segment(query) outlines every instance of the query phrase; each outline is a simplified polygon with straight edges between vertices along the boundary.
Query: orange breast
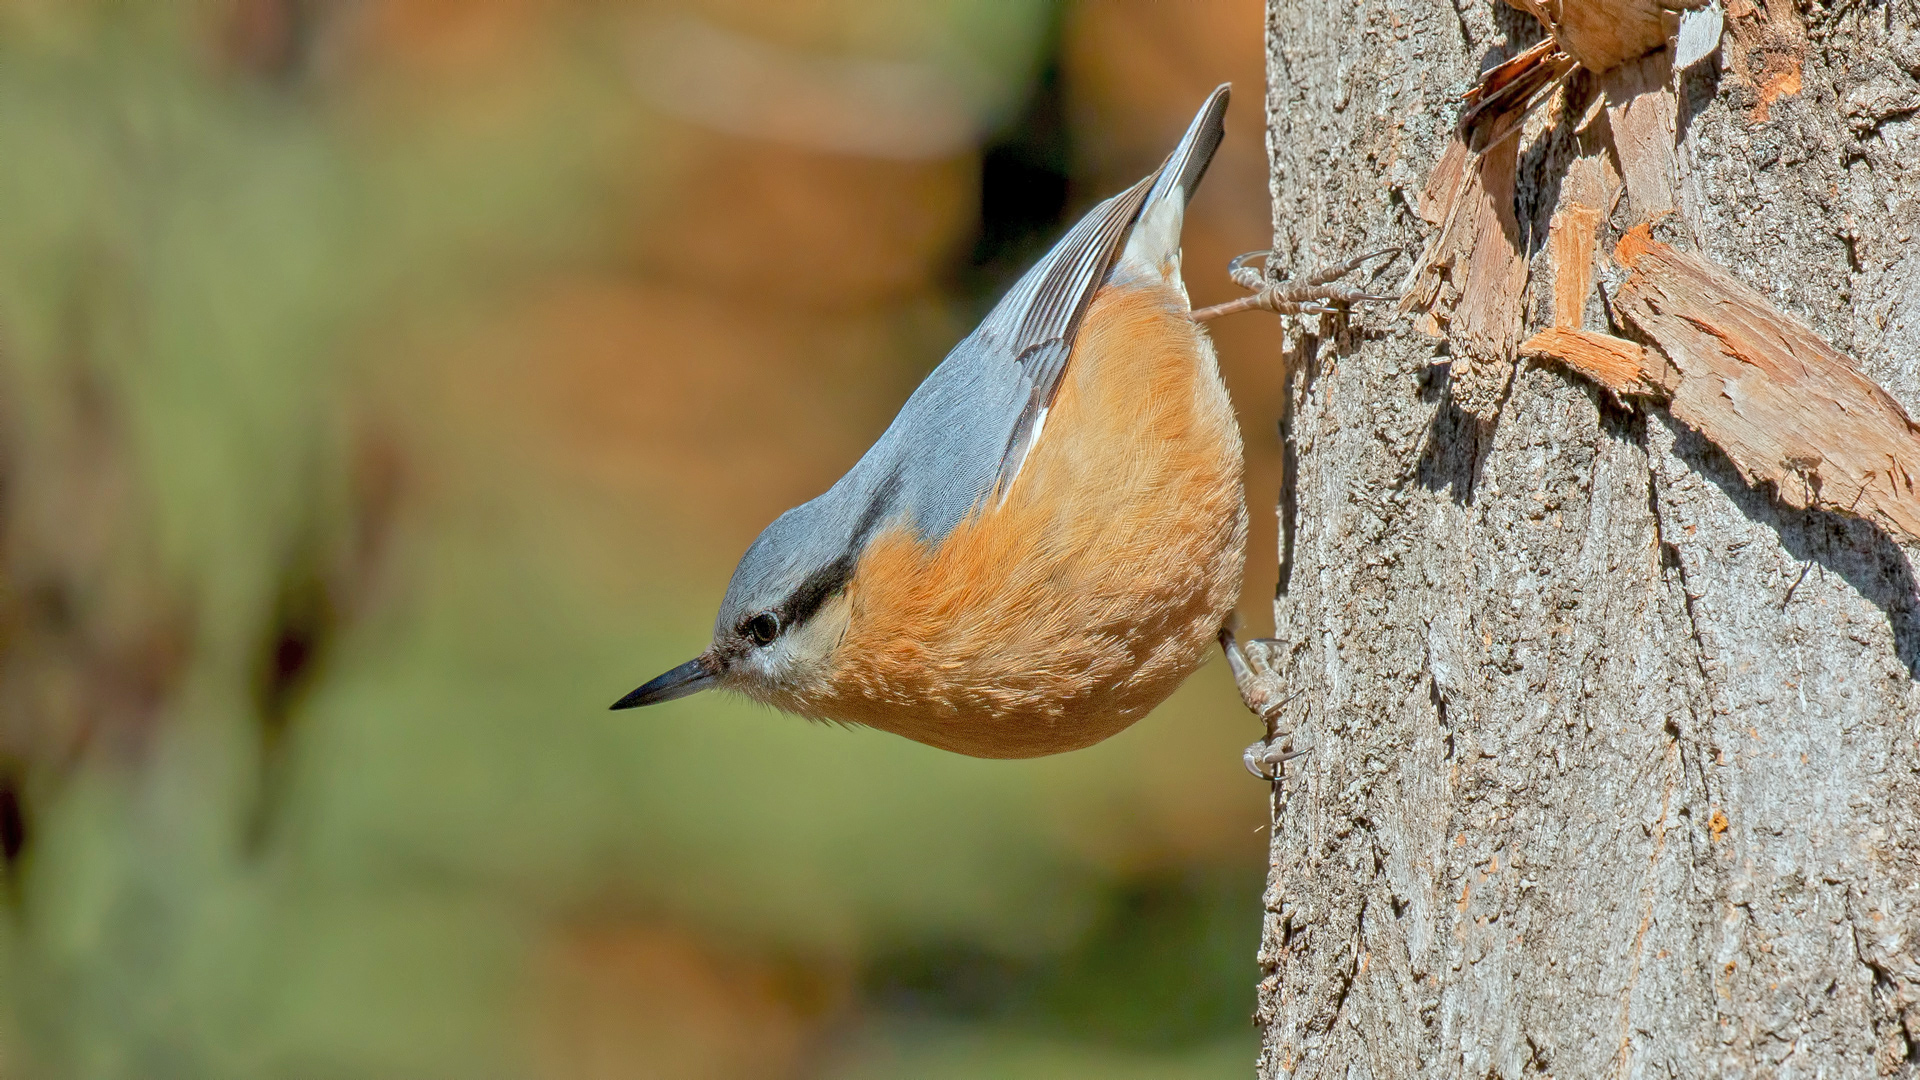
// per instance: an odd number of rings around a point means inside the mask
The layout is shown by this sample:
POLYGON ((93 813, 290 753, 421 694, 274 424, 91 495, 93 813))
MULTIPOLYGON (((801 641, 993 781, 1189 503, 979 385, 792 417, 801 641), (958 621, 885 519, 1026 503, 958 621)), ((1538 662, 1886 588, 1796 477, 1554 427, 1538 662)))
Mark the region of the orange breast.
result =
POLYGON ((983 509, 934 547, 900 527, 873 539, 847 587, 848 624, 826 679, 788 706, 804 714, 875 726, 936 746, 981 757, 1031 757, 1090 745, 1125 728, 1166 698, 1206 658, 1238 595, 1246 530, 1241 442, 1210 343, 1172 289, 1107 288, 1095 298, 1040 437, 1002 503, 983 509))

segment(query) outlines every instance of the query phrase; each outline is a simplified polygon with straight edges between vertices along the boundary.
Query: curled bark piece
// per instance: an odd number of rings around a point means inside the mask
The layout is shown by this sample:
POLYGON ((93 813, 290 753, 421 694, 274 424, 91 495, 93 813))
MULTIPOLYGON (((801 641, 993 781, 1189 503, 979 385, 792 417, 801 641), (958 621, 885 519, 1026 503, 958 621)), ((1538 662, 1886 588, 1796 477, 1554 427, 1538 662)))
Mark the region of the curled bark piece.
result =
MULTIPOLYGON (((1469 413, 1492 408, 1508 375, 1524 330, 1522 306, 1528 263, 1520 248, 1514 210, 1516 141, 1502 139, 1480 154, 1468 151, 1466 141, 1473 133, 1460 132, 1434 170, 1421 202, 1422 215, 1436 224, 1401 300, 1402 311, 1428 313, 1436 330, 1443 327, 1455 351, 1455 398, 1469 413)), ((1488 119, 1494 127, 1518 122, 1517 110, 1488 119)))
POLYGON ((1514 112, 1523 117, 1538 103, 1542 95, 1575 65, 1574 59, 1558 48, 1555 40, 1550 35, 1533 46, 1483 73, 1477 83, 1462 97, 1467 106, 1459 121, 1459 130, 1463 138, 1473 141, 1474 148, 1484 150, 1498 140, 1517 131, 1517 122, 1497 131, 1480 123, 1485 117, 1514 112))
POLYGON ((1446 222, 1463 192, 1463 174, 1470 155, 1463 139, 1456 135, 1449 143, 1440 160, 1431 172, 1421 194, 1418 209, 1420 215, 1429 225, 1440 225, 1446 222))
POLYGON ((1664 359, 1634 342, 1604 334, 1565 327, 1553 327, 1536 335, 1521 346, 1522 356, 1559 363, 1606 388, 1617 398, 1636 397, 1663 399, 1671 392, 1665 381, 1673 374, 1664 359))
POLYGON ((1469 162, 1466 182, 1450 217, 1429 245, 1425 280, 1432 313, 1446 325, 1457 362, 1454 370, 1456 401, 1469 412, 1480 413, 1493 408, 1508 377, 1524 331, 1523 302, 1529 265, 1518 241, 1519 227, 1514 215, 1516 141, 1506 140, 1469 162))
POLYGON ((1663 47, 1678 23, 1672 9, 1702 5, 1655 0, 1519 0, 1515 5, 1532 13, 1551 29, 1561 48, 1575 58, 1582 66, 1597 74, 1663 47))
POLYGON ((1678 205, 1674 194, 1677 103, 1675 96, 1668 88, 1671 69, 1669 53, 1661 50, 1619 67, 1602 78, 1609 124, 1633 217, 1643 221, 1674 211, 1678 205))
MULTIPOLYGON (((1475 415, 1496 407, 1525 331, 1523 305, 1529 269, 1514 208, 1516 148, 1513 138, 1534 108, 1564 86, 1576 63, 1602 75, 1609 131, 1618 137, 1614 151, 1639 216, 1653 216, 1673 210, 1674 100, 1666 85, 1670 65, 1665 45, 1678 20, 1671 11, 1697 0, 1514 0, 1538 17, 1551 32, 1547 38, 1480 75, 1449 146, 1430 175, 1419 204, 1420 217, 1436 226, 1403 293, 1402 310, 1423 315, 1422 329, 1447 336, 1455 354, 1455 402, 1475 415)), ((1557 215, 1551 227, 1557 274, 1554 325, 1577 329, 1591 282, 1591 256, 1596 230, 1616 200, 1620 177, 1601 183, 1605 166, 1595 163, 1584 203, 1557 215)), ((1589 148, 1586 158, 1606 157, 1605 150, 1589 148)))
POLYGON ((1553 326, 1564 328, 1578 328, 1581 322, 1587 298, 1592 290, 1593 255, 1598 226, 1603 217, 1599 209, 1570 200, 1551 220, 1549 228, 1549 247, 1554 265, 1553 326))
POLYGON ((1892 397, 1802 324, 1774 309, 1762 295, 1714 265, 1652 240, 1643 225, 1629 232, 1616 248, 1616 258, 1633 271, 1615 299, 1616 310, 1657 345, 1674 369, 1669 379, 1672 413, 1720 447, 1750 483, 1771 485, 1784 503, 1862 516, 1909 542, 1920 539, 1920 431, 1892 397))

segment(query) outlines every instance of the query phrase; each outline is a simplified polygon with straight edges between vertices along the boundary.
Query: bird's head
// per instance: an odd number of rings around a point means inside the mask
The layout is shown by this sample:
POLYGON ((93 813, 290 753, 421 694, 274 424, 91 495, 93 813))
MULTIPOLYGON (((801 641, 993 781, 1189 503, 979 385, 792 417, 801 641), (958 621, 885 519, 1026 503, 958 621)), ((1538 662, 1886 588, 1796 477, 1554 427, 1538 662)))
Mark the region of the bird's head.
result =
POLYGON ((789 709, 831 675, 834 652, 846 630, 850 611, 844 590, 857 563, 866 530, 839 527, 832 498, 827 495, 782 514, 760 534, 740 561, 717 614, 712 642, 701 655, 652 679, 611 706, 620 710, 672 700, 712 687, 731 689, 760 701, 789 709))

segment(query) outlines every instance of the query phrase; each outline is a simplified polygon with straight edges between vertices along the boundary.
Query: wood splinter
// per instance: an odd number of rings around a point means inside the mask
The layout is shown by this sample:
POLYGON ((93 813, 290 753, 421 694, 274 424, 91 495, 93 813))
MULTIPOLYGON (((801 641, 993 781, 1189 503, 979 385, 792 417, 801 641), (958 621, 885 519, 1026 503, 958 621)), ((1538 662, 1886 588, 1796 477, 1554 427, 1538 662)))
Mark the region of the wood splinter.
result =
POLYGON ((1805 325, 1775 309, 1761 294, 1710 262, 1653 240, 1644 224, 1630 231, 1616 247, 1616 259, 1633 272, 1613 302, 1615 311, 1656 346, 1655 350, 1609 335, 1558 326, 1535 336, 1522 346, 1525 354, 1561 363, 1620 395, 1666 400, 1673 415, 1719 447, 1749 483, 1770 486, 1781 501, 1796 508, 1824 510, 1868 519, 1906 542, 1920 542, 1920 432, 1899 403, 1805 325))

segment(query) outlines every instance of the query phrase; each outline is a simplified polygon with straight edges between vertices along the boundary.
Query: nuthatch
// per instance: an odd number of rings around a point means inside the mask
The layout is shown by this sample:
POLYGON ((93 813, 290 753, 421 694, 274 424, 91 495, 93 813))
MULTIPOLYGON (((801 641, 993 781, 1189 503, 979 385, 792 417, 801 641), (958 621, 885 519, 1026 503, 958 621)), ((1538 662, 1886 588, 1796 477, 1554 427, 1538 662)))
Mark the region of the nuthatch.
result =
POLYGON ((916 389, 880 440, 826 493, 781 515, 752 543, 732 577, 707 651, 622 697, 613 709, 653 704, 719 686, 802 716, 874 726, 941 748, 985 758, 1031 757, 1085 747, 1121 731, 1168 697, 1203 661, 1238 599, 1247 526, 1240 437, 1210 339, 1193 317, 1181 272, 1180 241, 1185 209, 1221 139, 1229 92, 1223 84, 1208 97, 1171 156, 1156 172, 1089 211, 916 389))

